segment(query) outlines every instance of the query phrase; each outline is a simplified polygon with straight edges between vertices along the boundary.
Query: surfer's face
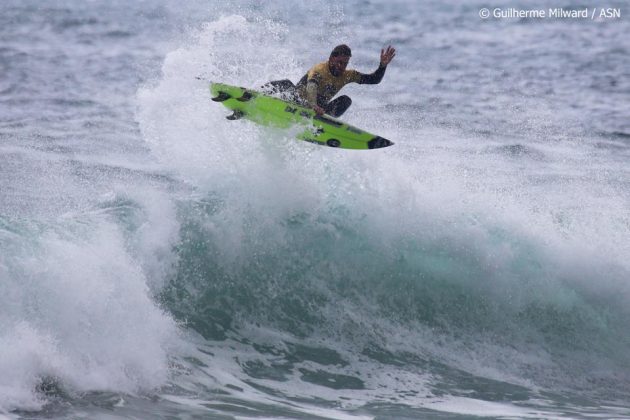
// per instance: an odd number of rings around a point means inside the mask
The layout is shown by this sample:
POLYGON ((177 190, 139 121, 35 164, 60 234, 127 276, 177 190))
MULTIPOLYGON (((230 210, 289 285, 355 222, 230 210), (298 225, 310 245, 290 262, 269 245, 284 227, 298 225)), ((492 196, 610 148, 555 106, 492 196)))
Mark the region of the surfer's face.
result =
POLYGON ((346 56, 338 56, 329 58, 329 69, 332 75, 336 77, 342 75, 345 70, 348 64, 350 57, 346 56))

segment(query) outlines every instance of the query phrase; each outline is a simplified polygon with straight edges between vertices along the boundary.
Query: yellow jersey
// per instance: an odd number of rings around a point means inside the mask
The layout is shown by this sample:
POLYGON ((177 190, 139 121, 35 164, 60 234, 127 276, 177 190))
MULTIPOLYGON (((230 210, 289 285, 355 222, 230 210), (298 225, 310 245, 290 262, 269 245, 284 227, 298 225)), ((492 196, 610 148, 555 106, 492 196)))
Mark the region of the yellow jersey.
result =
POLYGON ((298 93, 302 98, 306 98, 306 86, 308 82, 314 82, 318 85, 317 92, 317 102, 319 106, 325 106, 340 90, 344 86, 349 83, 359 83, 361 79, 362 74, 356 70, 350 69, 346 69, 340 76, 333 76, 329 69, 328 62, 326 61, 313 66, 301 80, 297 84, 298 93))

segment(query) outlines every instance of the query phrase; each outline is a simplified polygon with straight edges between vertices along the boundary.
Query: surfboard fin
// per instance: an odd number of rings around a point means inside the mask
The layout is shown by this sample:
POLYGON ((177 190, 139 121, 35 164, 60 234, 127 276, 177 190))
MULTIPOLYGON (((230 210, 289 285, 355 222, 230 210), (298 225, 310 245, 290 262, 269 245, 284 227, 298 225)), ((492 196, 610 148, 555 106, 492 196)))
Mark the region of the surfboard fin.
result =
POLYGON ((242 111, 238 110, 235 110, 232 114, 226 117, 226 119, 231 120, 237 120, 241 118, 245 115, 242 111))
POLYGON ((245 102, 250 100, 253 96, 251 92, 247 91, 245 91, 241 97, 237 98, 238 101, 245 102))
POLYGON ((230 96, 228 93, 220 91, 218 95, 218 96, 212 98, 211 97, 212 101, 218 102, 222 102, 226 100, 231 98, 231 94, 230 96))

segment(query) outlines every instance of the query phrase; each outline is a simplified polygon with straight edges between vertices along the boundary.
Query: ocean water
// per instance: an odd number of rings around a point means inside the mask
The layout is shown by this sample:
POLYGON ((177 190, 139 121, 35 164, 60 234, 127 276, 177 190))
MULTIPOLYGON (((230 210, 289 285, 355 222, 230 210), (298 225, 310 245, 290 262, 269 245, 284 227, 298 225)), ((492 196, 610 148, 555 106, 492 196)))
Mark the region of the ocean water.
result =
POLYGON ((604 5, 621 9, 620 19, 480 19, 480 8, 594 8, 601 2, 368 1, 152 1, 4 0, 0 6, 0 418, 47 419, 240 419, 595 418, 630 418, 630 10, 624 1, 604 5), (342 119, 395 141, 395 147, 366 152, 339 150, 292 140, 293 133, 224 119, 228 111, 211 100, 207 80, 256 87, 272 79, 291 78, 295 83, 312 64, 325 60, 332 46, 344 42, 354 49, 350 66, 369 73, 377 67, 380 49, 391 43, 398 52, 380 85, 344 87, 354 103, 342 119))

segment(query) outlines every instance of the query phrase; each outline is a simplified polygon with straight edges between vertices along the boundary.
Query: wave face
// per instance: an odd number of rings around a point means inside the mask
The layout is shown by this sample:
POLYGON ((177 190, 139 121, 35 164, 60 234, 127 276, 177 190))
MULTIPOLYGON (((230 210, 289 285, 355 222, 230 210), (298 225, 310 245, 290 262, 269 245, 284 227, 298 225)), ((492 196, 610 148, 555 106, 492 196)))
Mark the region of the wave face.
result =
POLYGON ((567 31, 568 22, 480 22, 475 5, 395 3, 391 5, 319 2, 290 7, 282 2, 232 3, 210 9, 202 2, 181 6, 167 1, 148 6, 96 3, 87 6, 72 1, 46 9, 19 1, 3 6, 8 33, 0 54, 7 76, 0 85, 9 109, 0 126, 0 292, 0 413, 15 417, 126 417, 287 418, 568 417, 630 417, 630 275, 630 185, 627 167, 629 127, 617 104, 630 98, 630 85, 620 76, 629 63, 624 48, 627 21, 597 25, 580 21, 580 31, 567 31), (329 49, 342 41, 353 47, 352 67, 371 73, 384 43, 393 43, 399 51, 380 86, 346 86, 354 101, 344 120, 395 141, 394 148, 356 153, 294 141, 295 133, 224 120, 228 110, 209 100, 208 80, 255 87, 275 78, 299 79, 310 64, 325 60, 329 49), (597 49, 580 34, 603 40, 597 49), (593 62, 594 52, 607 59, 593 62), (567 54, 567 45, 582 45, 567 54))

